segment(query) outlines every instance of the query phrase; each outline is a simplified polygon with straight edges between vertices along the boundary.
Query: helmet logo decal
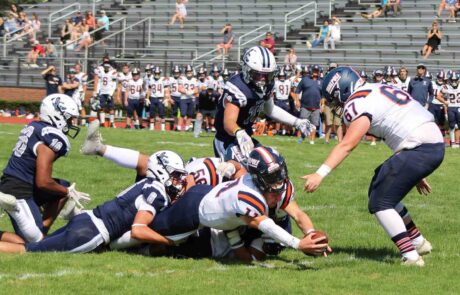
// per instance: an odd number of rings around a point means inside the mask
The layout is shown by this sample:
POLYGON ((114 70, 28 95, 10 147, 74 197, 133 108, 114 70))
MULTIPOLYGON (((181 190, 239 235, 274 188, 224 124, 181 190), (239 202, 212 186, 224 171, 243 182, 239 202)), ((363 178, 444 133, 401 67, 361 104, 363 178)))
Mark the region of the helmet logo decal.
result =
POLYGON ((340 81, 341 77, 340 73, 337 72, 331 79, 326 89, 327 92, 331 94, 333 90, 338 83, 340 81))
POLYGON ((256 168, 257 168, 259 163, 260 163, 260 160, 255 159, 253 158, 249 158, 248 161, 248 165, 253 167, 256 168))
POLYGON ((157 157, 160 163, 165 166, 169 164, 169 162, 168 157, 167 157, 165 152, 160 153, 162 154, 157 155, 157 157))

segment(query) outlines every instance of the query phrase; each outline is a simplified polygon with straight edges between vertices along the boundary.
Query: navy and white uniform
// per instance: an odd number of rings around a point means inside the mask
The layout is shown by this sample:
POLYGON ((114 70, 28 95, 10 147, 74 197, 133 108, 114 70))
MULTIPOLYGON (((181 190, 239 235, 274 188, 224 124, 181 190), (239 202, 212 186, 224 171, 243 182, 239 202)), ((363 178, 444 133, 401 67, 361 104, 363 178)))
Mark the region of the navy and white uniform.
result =
POLYGON ((369 211, 373 214, 380 211, 394 208, 416 184, 429 175, 442 163, 444 156, 444 142, 443 137, 431 114, 418 102, 407 93, 391 86, 376 84, 365 84, 354 92, 345 103, 344 110, 344 123, 348 126, 356 119, 366 115, 370 121, 370 128, 368 132, 374 136, 383 139, 384 143, 392 149, 394 154, 376 169, 369 190, 369 211))
POLYGON ((134 184, 119 194, 116 198, 98 206, 94 209, 73 217, 68 224, 51 235, 39 242, 27 244, 26 247, 27 251, 35 252, 52 251, 63 251, 77 253, 89 252, 97 249, 102 245, 108 244, 110 241, 118 238, 126 232, 130 230, 138 211, 150 211, 154 216, 170 205, 170 200, 166 193, 163 185, 159 182, 153 179, 147 178, 134 184))
POLYGON ((448 85, 447 88, 442 90, 449 103, 448 108, 448 119, 449 129, 453 130, 460 127, 460 85, 456 86, 458 87, 453 87, 452 85, 448 85))
POLYGON ((99 79, 98 92, 98 96, 100 103, 101 108, 105 110, 109 110, 113 109, 114 105, 113 95, 116 89, 117 83, 117 74, 116 70, 111 70, 107 72, 103 71, 98 72, 99 79))
POLYGON ((428 109, 433 115, 435 119, 435 122, 440 126, 444 126, 445 122, 446 115, 445 111, 445 107, 437 98, 438 94, 441 93, 445 94, 447 91, 447 85, 443 84, 438 84, 437 81, 432 81, 434 93, 433 98, 429 104, 429 108, 428 109))
MULTIPOLYGON (((14 195, 17 199, 18 210, 10 213, 10 217, 14 226, 15 232, 27 241, 37 241, 42 238, 43 228, 43 223, 39 205, 52 200, 57 200, 63 196, 54 196, 39 190, 35 186, 37 151, 37 147, 41 144, 45 145, 55 152, 57 159, 68 154, 71 148, 69 140, 60 130, 45 122, 39 121, 35 121, 24 127, 21 133, 15 147, 1 178, 0 191, 4 193, 14 195)), ((61 180, 55 180, 61 184, 69 187, 68 182, 61 180)))
POLYGON ((154 118, 158 115, 160 118, 164 118, 165 114, 165 110, 163 102, 165 95, 165 88, 169 87, 169 83, 167 79, 163 77, 156 79, 152 76, 148 82, 148 89, 150 89, 150 108, 149 110, 150 114, 150 118, 154 118))
MULTIPOLYGON (((225 155, 226 148, 232 143, 236 143, 236 139, 235 136, 228 134, 224 127, 224 119, 225 103, 231 103, 239 108, 239 114, 236 122, 238 126, 246 131, 250 137, 253 133, 252 126, 259 114, 263 111, 265 101, 269 100, 273 89, 267 89, 267 95, 261 96, 255 92, 244 82, 242 74, 232 76, 230 80, 226 84, 223 94, 218 103, 218 108, 215 121, 216 135, 214 142, 214 146, 215 156, 220 157, 225 155)), ((257 141, 253 139, 253 140, 257 146, 257 141)))
POLYGON ((180 80, 183 78, 179 77, 179 78, 170 77, 169 80, 170 93, 172 100, 173 98, 174 103, 172 107, 173 109, 173 115, 176 116, 178 112, 178 110, 180 106, 181 95, 183 95, 179 92, 179 88, 180 80))
POLYGON ((275 104, 287 112, 290 112, 289 95, 290 97, 291 89, 291 82, 290 80, 286 80, 282 81, 278 79, 275 83, 275 104))

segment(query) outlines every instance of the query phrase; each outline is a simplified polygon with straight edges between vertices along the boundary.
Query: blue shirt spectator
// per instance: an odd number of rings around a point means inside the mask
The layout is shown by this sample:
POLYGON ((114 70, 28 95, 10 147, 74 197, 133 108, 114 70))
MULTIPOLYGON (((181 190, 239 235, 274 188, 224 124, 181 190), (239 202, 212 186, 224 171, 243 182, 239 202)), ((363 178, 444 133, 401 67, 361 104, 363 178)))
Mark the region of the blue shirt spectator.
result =
POLYGON ((424 106, 428 103, 428 98, 434 95, 434 92, 432 83, 426 76, 426 67, 422 64, 417 65, 417 76, 412 79, 411 80, 408 87, 408 93, 416 100, 422 105, 424 106))
POLYGON ((309 77, 303 77, 296 89, 296 93, 298 94, 302 93, 300 98, 301 106, 308 109, 320 109, 320 101, 322 97, 321 90, 321 81, 316 79, 312 79, 309 77))
POLYGON ((77 25, 83 22, 83 16, 82 16, 80 11, 78 11, 75 17, 74 16, 72 20, 75 25, 77 25))
POLYGON ((110 23, 109 19, 106 14, 105 11, 102 10, 100 13, 101 16, 97 19, 98 23, 103 23, 104 29, 107 31, 109 31, 109 23, 110 23))

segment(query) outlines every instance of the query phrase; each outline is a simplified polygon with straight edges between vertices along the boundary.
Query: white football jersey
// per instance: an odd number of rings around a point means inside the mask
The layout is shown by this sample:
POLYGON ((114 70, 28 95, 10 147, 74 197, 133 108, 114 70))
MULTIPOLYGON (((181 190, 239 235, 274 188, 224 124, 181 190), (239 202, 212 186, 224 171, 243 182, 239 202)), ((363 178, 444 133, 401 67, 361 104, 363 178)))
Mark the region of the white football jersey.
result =
MULTIPOLYGON (((286 189, 282 196, 275 209, 275 220, 278 219, 284 218, 287 214, 284 210, 295 198, 294 197, 294 187, 293 183, 289 180, 286 184, 286 189)), ((270 217, 274 217, 272 216, 270 215, 270 217)))
POLYGON ((153 78, 153 74, 144 74, 142 78, 144 82, 144 89, 148 89, 148 86, 149 80, 153 78))
POLYGON ((142 98, 144 82, 142 78, 140 78, 136 81, 132 80, 134 79, 129 80, 127 85, 128 95, 128 99, 140 99, 142 98))
POLYGON ((253 182, 250 175, 246 174, 238 179, 233 181, 226 182, 216 186, 201 200, 199 207, 199 213, 200 225, 222 230, 233 230, 245 224, 243 220, 238 216, 246 215, 252 217, 262 216, 268 214, 268 206, 265 199, 253 182))
POLYGON ((215 186, 223 182, 222 176, 217 173, 217 168, 221 162, 221 158, 197 158, 186 164, 185 169, 187 173, 193 175, 196 184, 204 184, 208 185, 215 186))
POLYGON ((409 76, 403 83, 399 77, 398 76, 395 80, 396 82, 395 86, 400 89, 404 91, 407 91, 408 89, 411 78, 409 76))
POLYGON ((343 118, 346 125, 349 126, 352 121, 362 116, 368 116, 371 122, 369 133, 378 138, 382 138, 387 145, 395 152, 399 151, 405 148, 409 149, 417 146, 423 143, 437 143, 440 137, 440 142, 442 142, 442 136, 434 121, 433 115, 416 101, 407 93, 391 86, 379 84, 366 84, 359 88, 350 96, 345 105, 343 118), (423 132, 416 132, 418 128, 432 122, 423 132))
POLYGON ((165 88, 169 86, 168 80, 166 78, 162 77, 156 81, 152 76, 148 82, 148 86, 150 90, 150 97, 157 98, 164 98, 165 94, 165 88))
POLYGON ((287 80, 283 81, 277 80, 275 82, 275 98, 278 100, 288 100, 291 90, 291 81, 287 80))
MULTIPOLYGON (((198 89, 198 81, 197 79, 193 77, 191 79, 185 78, 187 77, 182 77, 179 81, 179 85, 182 85, 187 93, 189 91, 194 91, 198 89)), ((191 95, 191 96, 185 94, 181 94, 181 99, 184 99, 195 98, 195 95, 191 95)))
POLYGON ((450 85, 447 85, 447 87, 443 92, 445 95, 449 103, 448 107, 450 108, 451 107, 459 108, 460 106, 460 85, 455 88, 450 85))
POLYGON ((88 78, 86 74, 82 72, 78 72, 80 73, 75 74, 76 79, 78 80, 80 84, 77 90, 79 92, 83 92, 84 88, 87 84, 87 78, 88 78))
POLYGON ((99 84, 98 88, 99 94, 106 94, 112 96, 116 88, 117 78, 117 71, 113 70, 108 72, 107 73, 103 71, 99 72, 98 77, 99 75, 99 84))
POLYGON ((121 85, 121 92, 125 92, 126 91, 126 87, 128 83, 128 81, 132 79, 131 71, 126 74, 122 72, 119 72, 118 75, 117 80, 121 85))
POLYGON ((171 93, 171 96, 176 97, 181 97, 182 94, 179 91, 179 81, 183 78, 179 78, 177 79, 173 77, 170 77, 169 80, 169 85, 171 93))
POLYGON ((434 104, 438 105, 442 105, 442 103, 437 99, 437 95, 442 92, 442 93, 446 93, 441 90, 446 89, 447 91, 447 85, 443 84, 439 85, 436 81, 432 81, 433 91, 434 89, 433 99, 431 103, 434 104))
POLYGON ((224 82, 222 77, 220 75, 217 80, 214 77, 210 76, 208 76, 206 80, 206 84, 207 88, 212 88, 214 92, 215 91, 218 91, 224 88, 224 82))

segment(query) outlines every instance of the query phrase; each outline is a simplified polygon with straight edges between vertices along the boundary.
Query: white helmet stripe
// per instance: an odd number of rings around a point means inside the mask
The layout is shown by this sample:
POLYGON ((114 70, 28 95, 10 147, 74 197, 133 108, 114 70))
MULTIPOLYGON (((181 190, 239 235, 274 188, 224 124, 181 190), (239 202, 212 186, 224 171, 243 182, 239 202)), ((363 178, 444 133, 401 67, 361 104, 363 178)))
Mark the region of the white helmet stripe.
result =
POLYGON ((255 150, 259 151, 258 152, 262 157, 267 164, 268 164, 275 161, 274 160, 270 153, 263 147, 257 147, 255 150))
POLYGON ((262 58, 262 64, 263 68, 266 68, 267 67, 266 62, 266 55, 265 57, 266 52, 263 50, 266 48, 264 48, 260 46, 258 47, 261 52, 262 58))

